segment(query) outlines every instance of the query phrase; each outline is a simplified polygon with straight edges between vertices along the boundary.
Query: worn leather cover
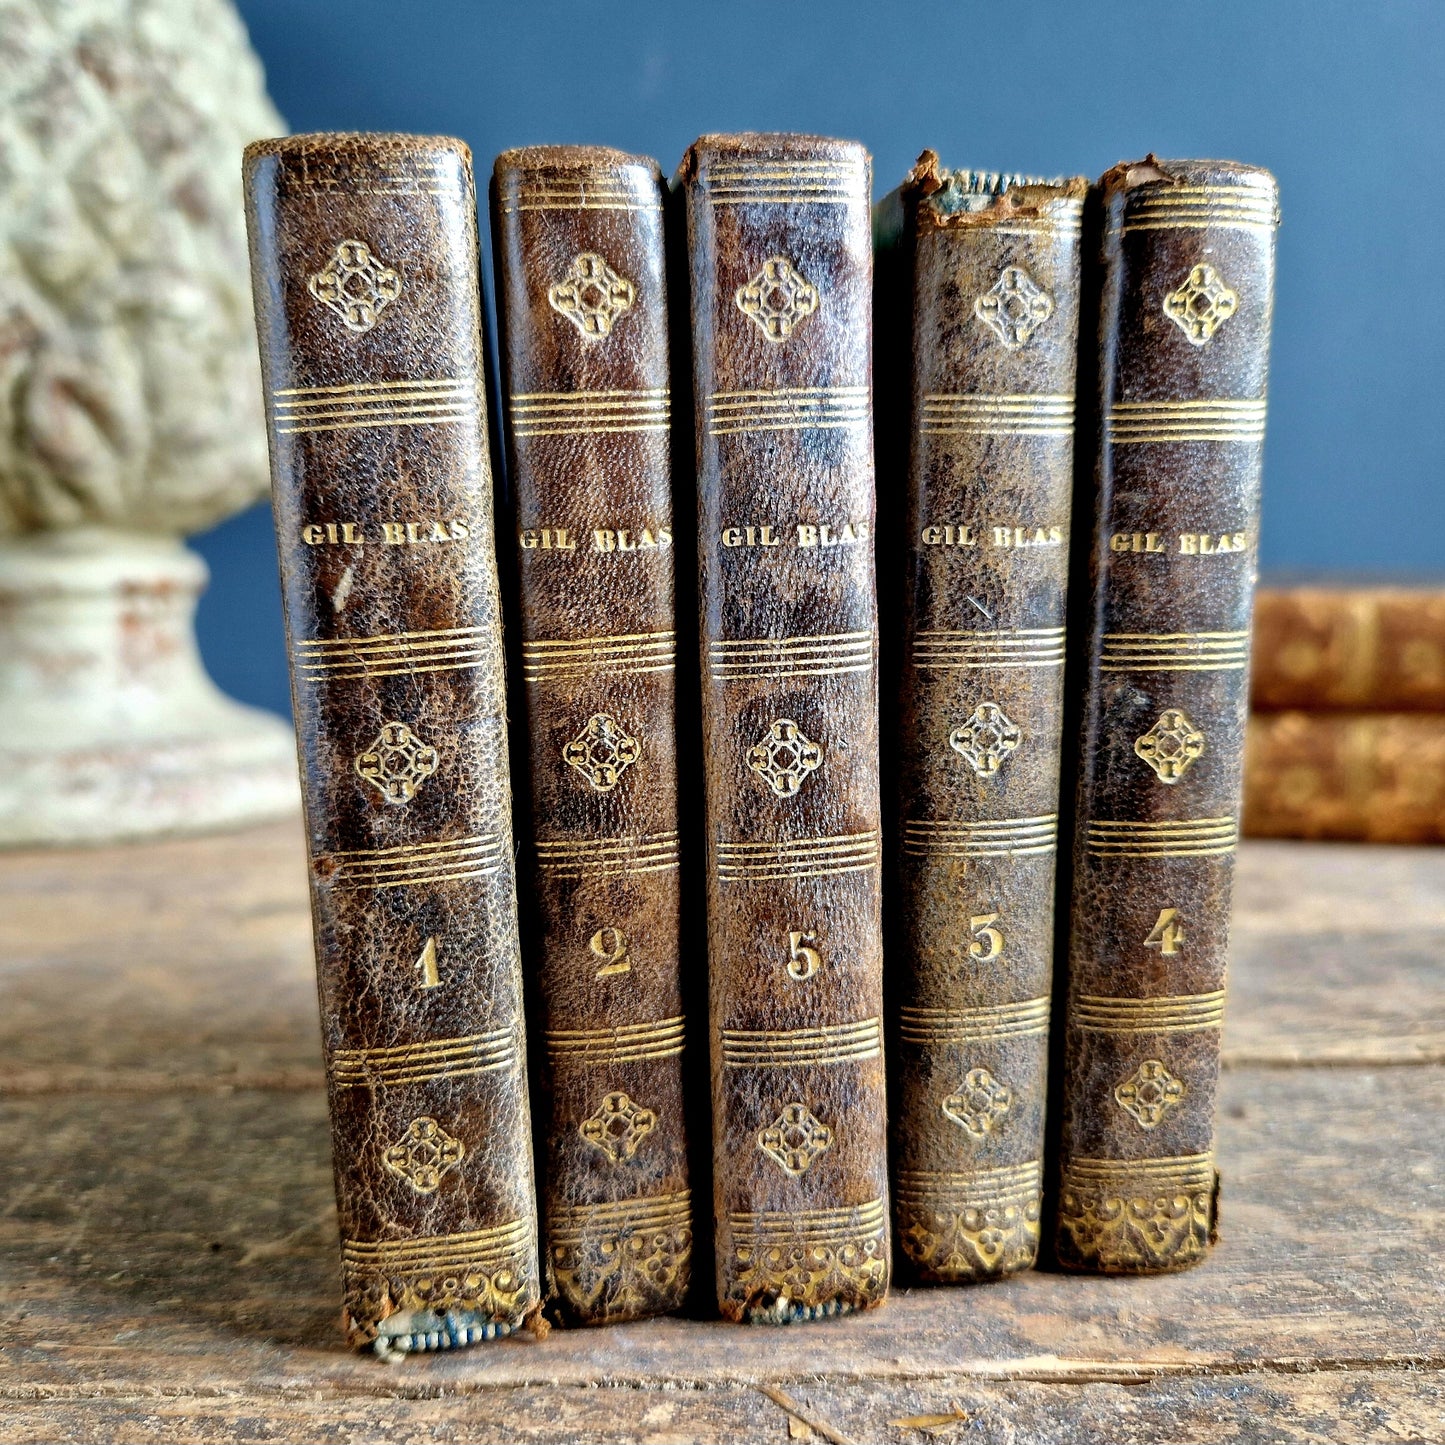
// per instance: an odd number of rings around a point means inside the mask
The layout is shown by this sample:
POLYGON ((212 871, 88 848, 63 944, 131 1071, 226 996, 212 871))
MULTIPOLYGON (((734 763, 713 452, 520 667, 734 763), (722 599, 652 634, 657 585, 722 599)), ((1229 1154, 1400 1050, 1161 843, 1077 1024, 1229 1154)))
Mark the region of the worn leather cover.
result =
POLYGON ((255 294, 271 444, 275 511, 309 849, 319 988, 341 1232, 346 1328, 351 1340, 394 1352, 442 1348, 513 1331, 539 1303, 497 580, 480 340, 475 205, 469 149, 458 141, 401 136, 315 135, 257 143, 246 150, 245 175, 255 294))
POLYGON ((506 152, 496 161, 492 193, 499 316, 503 338, 506 454, 514 508, 510 538, 518 573, 520 642, 534 837, 529 840, 542 1040, 544 1262, 560 1318, 587 1325, 634 1318, 677 1308, 688 1290, 692 1236, 682 1076, 684 1024, 680 982, 679 841, 675 697, 674 539, 671 503, 669 341, 664 255, 662 177, 653 161, 595 147, 538 147, 506 152))
POLYGON ((1445 716, 1421 712, 1333 712, 1288 711, 1251 714, 1246 753, 1244 832, 1255 837, 1352 840, 1404 844, 1445 843, 1445 716))
POLYGON ((889 974, 894 993, 892 1108, 895 1222, 899 1243, 922 1281, 966 1283, 1029 1268, 1039 1247, 1059 793, 1060 726, 1079 306, 1079 248, 1085 183, 942 170, 926 151, 899 192, 878 205, 880 222, 897 217, 896 233, 879 241, 897 247, 911 276, 911 334, 888 362, 912 375, 911 435, 879 463, 886 476, 907 477, 901 570, 882 584, 902 593, 901 715, 897 738, 897 919, 889 974))
POLYGON ((1255 570, 1278 193, 1268 172, 1229 163, 1157 161, 1153 157, 1109 171, 1101 181, 1102 263, 1096 412, 1086 433, 1097 452, 1084 676, 1065 1021, 1057 1254, 1067 1268, 1141 1274, 1187 1266, 1203 1257, 1216 1228, 1215 1103, 1234 857, 1240 811, 1251 599, 1255 570))
POLYGON ((878 758, 870 361, 869 157, 859 144, 798 135, 703 137, 688 151, 679 176, 687 195, 699 501, 703 710, 718 1296, 727 1319, 786 1322, 868 1307, 884 1299, 889 1271, 882 1038, 878 758))
POLYGON ((1424 588, 1382 587, 1339 588, 1304 586, 1260 589, 1256 602, 1251 677, 1252 704, 1258 709, 1324 709, 1445 712, 1445 590, 1424 588))

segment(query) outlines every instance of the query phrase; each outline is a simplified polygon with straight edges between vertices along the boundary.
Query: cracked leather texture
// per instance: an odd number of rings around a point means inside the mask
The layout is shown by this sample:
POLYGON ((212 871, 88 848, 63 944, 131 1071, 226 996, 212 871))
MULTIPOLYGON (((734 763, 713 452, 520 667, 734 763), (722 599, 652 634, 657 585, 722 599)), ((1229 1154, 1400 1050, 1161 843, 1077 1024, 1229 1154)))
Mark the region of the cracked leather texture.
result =
POLYGON ((684 157, 679 179, 687 200, 697 447, 710 993, 713 1099, 717 1288, 721 1313, 731 1320, 786 1322, 873 1306, 885 1297, 889 1270, 881 1009, 878 739, 870 369, 869 157, 858 144, 797 135, 705 136, 684 157))
POLYGON ((1277 193, 1268 172, 1229 163, 1156 161, 1152 158, 1108 172, 1101 182, 1102 263, 1096 414, 1080 443, 1096 447, 1088 629, 1068 950, 1057 1253, 1066 1268, 1142 1274, 1188 1266, 1202 1258, 1216 1234, 1215 1103, 1235 845, 1240 810, 1251 602, 1255 572, 1277 193))
POLYGON ((386 1318, 420 1312, 420 1350, 511 1330, 536 1306, 539 1292, 512 847, 500 627, 480 343, 475 206, 469 150, 460 142, 400 136, 318 135, 257 143, 246 150, 245 172, 255 291, 272 453, 274 503, 304 794, 320 999, 342 1240, 346 1330, 355 1344, 374 1339, 386 1318))
POLYGON ((543 1171, 544 1265, 557 1314, 564 1322, 600 1325, 678 1308, 689 1287, 692 1235, 683 1092, 673 528, 670 467, 669 346, 661 176, 654 161, 600 148, 560 146, 507 151, 494 164, 492 206, 505 383, 504 416, 518 610, 534 842, 529 859, 543 1068, 537 1101, 546 1162, 543 1171), (614 1101, 620 1093, 642 1112, 619 1144, 588 1123, 603 1109, 628 1127, 614 1101), (595 717, 609 718, 615 732, 587 754, 576 743, 595 717))
POLYGON ((897 914, 889 972, 896 1015, 890 1033, 895 1225, 901 1250, 920 1280, 955 1284, 994 1277, 1032 1266, 1039 1243, 1059 776, 1063 657, 1079 299, 1080 223, 1086 184, 945 172, 927 151, 898 193, 879 204, 880 222, 896 214, 888 259, 911 280, 910 319, 889 362, 911 377, 910 424, 879 468, 903 479, 900 573, 887 582, 900 593, 903 639, 896 748, 897 914))

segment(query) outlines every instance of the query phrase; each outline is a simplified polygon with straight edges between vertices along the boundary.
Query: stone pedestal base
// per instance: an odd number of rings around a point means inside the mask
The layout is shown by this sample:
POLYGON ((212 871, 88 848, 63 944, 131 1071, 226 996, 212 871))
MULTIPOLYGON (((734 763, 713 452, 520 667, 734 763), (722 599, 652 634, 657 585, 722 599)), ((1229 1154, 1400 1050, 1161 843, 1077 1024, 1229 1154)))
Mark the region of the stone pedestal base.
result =
POLYGON ((95 843, 238 826, 294 814, 300 807, 293 732, 281 719, 226 698, 204 673, 194 635, 195 603, 208 578, 203 560, 177 541, 94 528, 0 540, 0 847, 95 843))

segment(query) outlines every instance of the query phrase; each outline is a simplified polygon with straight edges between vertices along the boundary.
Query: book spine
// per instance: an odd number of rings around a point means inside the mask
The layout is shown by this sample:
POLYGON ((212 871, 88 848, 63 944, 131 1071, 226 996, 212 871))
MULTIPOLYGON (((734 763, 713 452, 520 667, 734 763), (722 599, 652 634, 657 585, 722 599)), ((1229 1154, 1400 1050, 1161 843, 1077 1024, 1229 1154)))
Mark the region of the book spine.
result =
POLYGON ((1405 588, 1339 589, 1304 587, 1260 590, 1256 604, 1253 642, 1252 703, 1258 709, 1445 711, 1445 592, 1405 588))
POLYGON ((1241 794, 1251 599, 1255 568, 1277 205, 1275 182, 1261 170, 1213 162, 1156 162, 1152 159, 1108 172, 1101 184, 1102 253, 1094 526, 1083 708, 1076 807, 1064 1049, 1057 1254, 1066 1267, 1114 1273, 1145 1273, 1185 1267, 1202 1258, 1216 1229, 1215 1106, 1232 880, 1241 794))
POLYGON ((903 189, 913 260, 912 355, 898 359, 913 375, 911 459, 897 459, 907 476, 901 701, 898 741, 898 949, 889 975, 896 981, 893 1123, 895 1225, 901 1247, 923 1281, 965 1283, 1031 1267, 1039 1247, 1058 818, 1063 663, 1079 306, 1079 251, 1085 183, 946 173, 924 164, 903 189))
POLYGON ((683 1091, 674 589, 668 313, 664 269, 662 179, 653 161, 590 148, 549 147, 507 152, 496 162, 492 195, 505 378, 505 432, 519 582, 520 646, 531 777, 531 878, 537 920, 542 1072, 544 1262, 551 1296, 563 1321, 595 1325, 677 1309, 688 1289, 692 1238, 683 1091))
POLYGON ((499 618, 480 344, 475 205, 469 151, 460 142, 396 136, 302 136, 248 147, 245 172, 254 283, 271 448, 276 527, 304 798, 317 966, 341 1235, 345 1322, 350 1339, 390 1353, 445 1348, 512 1332, 537 1308, 539 1294, 499 618))
POLYGON ((1431 713, 1286 712, 1253 714, 1249 721, 1245 779, 1244 832, 1255 837, 1352 840, 1402 844, 1445 843, 1445 720, 1431 713))
POLYGON ((725 1318, 788 1323, 873 1306, 885 1297, 889 1272, 881 983, 880 860, 870 361, 869 157, 858 144, 801 137, 747 136, 701 139, 684 160, 691 266, 701 577, 701 629, 718 1296, 725 1318))

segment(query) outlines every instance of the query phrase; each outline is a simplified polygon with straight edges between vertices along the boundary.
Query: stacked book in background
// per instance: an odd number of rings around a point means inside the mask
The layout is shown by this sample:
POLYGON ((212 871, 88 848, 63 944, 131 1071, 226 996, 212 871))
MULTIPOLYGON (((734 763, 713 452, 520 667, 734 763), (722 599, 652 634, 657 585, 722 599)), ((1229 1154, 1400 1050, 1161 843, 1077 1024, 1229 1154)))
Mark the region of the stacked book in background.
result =
POLYGON ((459 141, 323 135, 256 144, 246 155, 248 203, 307 825, 349 1337, 391 1356, 470 1344, 535 1323, 610 1324, 681 1307, 698 1239, 712 1239, 716 1310, 737 1322, 804 1322, 881 1304, 899 1257, 916 1280, 958 1284, 1028 1269, 1046 1242, 1064 1267, 1109 1273, 1173 1270, 1202 1258, 1215 1232, 1214 1103, 1241 775, 1276 212, 1273 179, 1246 166, 1145 160, 1086 182, 945 171, 931 152, 870 217, 871 162, 857 143, 794 135, 705 136, 686 155, 670 196, 651 160, 591 147, 528 148, 498 159, 493 190, 509 503, 498 530, 512 616, 523 908, 517 903, 470 157, 459 141), (686 1042, 705 1031, 710 1065, 712 1220, 696 1218, 692 1179, 707 1177, 686 1042), (688 942, 690 878, 705 908, 707 1000, 687 1014, 701 959, 688 942), (1062 961, 1056 1071, 1048 1076, 1056 951, 1062 961), (522 972, 531 978, 530 1110, 522 972))
POLYGON ((1421 843, 1445 841, 1445 593, 1412 587, 1261 588, 1257 603, 1246 779, 1245 828, 1253 836, 1421 843))

